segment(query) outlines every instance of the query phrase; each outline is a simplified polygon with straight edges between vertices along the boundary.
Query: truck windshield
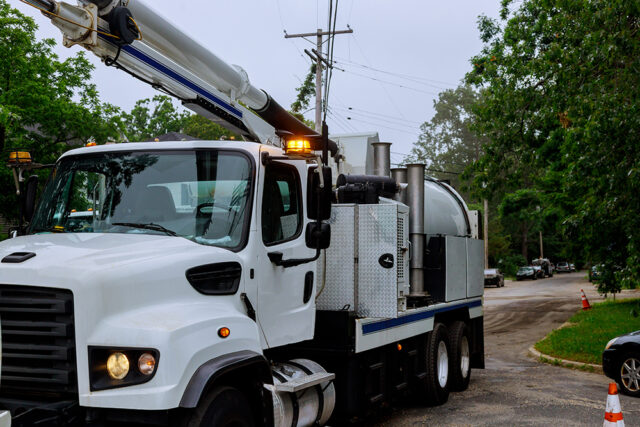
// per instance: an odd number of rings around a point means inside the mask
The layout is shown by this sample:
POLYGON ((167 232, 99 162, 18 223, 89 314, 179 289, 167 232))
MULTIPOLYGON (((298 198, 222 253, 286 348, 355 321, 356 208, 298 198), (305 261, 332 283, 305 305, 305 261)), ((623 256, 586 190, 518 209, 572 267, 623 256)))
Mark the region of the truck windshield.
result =
POLYGON ((102 153, 64 158, 57 164, 46 187, 30 227, 30 233, 129 233, 180 236, 201 244, 233 249, 241 247, 245 241, 250 205, 252 181, 252 168, 249 158, 238 152, 219 150, 199 151, 102 153))

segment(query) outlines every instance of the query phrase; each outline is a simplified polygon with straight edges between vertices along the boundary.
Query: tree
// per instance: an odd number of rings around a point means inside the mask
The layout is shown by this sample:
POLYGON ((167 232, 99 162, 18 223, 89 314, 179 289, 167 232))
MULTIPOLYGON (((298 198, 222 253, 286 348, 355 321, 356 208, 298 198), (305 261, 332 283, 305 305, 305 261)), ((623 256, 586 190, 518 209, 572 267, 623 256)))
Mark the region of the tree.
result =
POLYGON ((151 99, 144 99, 137 101, 130 113, 123 114, 122 119, 125 124, 125 133, 129 141, 143 141, 171 132, 183 132, 188 120, 191 115, 187 112, 175 105, 173 99, 165 95, 156 95, 151 99))
MULTIPOLYGON (((8 150, 18 148, 28 149, 39 163, 51 163, 72 144, 81 144, 93 138, 99 141, 118 138, 118 123, 111 120, 119 115, 119 110, 111 105, 100 103, 95 87, 90 83, 92 67, 82 52, 62 62, 53 52, 54 41, 50 39, 39 41, 35 38, 36 25, 34 21, 9 6, 5 0, 0 0, 0 153, 6 154, 8 150)), ((17 204, 11 172, 6 168, 0 168, 0 184, 4 190, 0 194, 0 214, 7 218, 17 218, 17 204)))
POLYGON ((297 96, 296 100, 291 105, 291 113, 301 113, 308 107, 310 102, 310 98, 314 95, 316 87, 315 83, 316 65, 317 64, 313 63, 310 68, 309 72, 300 87, 296 88, 297 96))
POLYGON ((201 116, 195 114, 190 116, 185 120, 184 127, 184 133, 195 138, 203 140, 208 140, 235 139, 240 140, 240 137, 229 130, 216 123, 213 122, 201 116))
POLYGON ((637 71, 640 67, 640 3, 623 1, 527 0, 520 3, 503 0, 500 21, 481 17, 479 25, 485 47, 472 61, 473 71, 467 74, 467 82, 483 89, 483 96, 474 109, 477 118, 474 130, 490 139, 479 165, 486 171, 493 190, 525 188, 538 190, 544 200, 560 212, 557 224, 569 240, 584 251, 590 262, 604 262, 609 271, 617 270, 617 280, 636 282, 640 277, 640 246, 640 221, 637 212, 640 207, 640 147, 637 143, 640 126, 640 76, 637 71))
POLYGON ((452 181, 455 187, 460 188, 461 184, 458 174, 462 173, 464 169, 478 161, 482 153, 482 149, 485 139, 473 131, 471 127, 475 120, 473 105, 479 98, 479 93, 468 85, 463 85, 453 89, 449 89, 440 93, 434 104, 435 114, 431 120, 421 125, 421 133, 405 163, 420 161, 425 163, 430 170, 429 172, 439 178, 452 181), (444 171, 453 173, 439 173, 435 171, 444 171))

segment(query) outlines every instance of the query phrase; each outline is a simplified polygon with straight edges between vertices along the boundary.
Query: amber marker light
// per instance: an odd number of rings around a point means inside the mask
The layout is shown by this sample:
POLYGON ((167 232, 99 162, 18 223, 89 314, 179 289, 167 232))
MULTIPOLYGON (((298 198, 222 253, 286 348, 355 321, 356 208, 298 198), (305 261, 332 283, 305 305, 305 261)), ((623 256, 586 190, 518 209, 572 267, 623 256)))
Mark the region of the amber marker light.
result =
POLYGON ((230 329, 226 327, 223 327, 218 330, 218 335, 222 338, 227 338, 230 334, 230 329))
POLYGON ((95 142, 90 142, 86 144, 86 147, 93 147, 99 145, 95 142))
POLYGON ((140 372, 144 375, 148 376, 154 373, 156 365, 156 359, 152 354, 148 353, 143 353, 138 360, 138 368, 140 372))
POLYGON ((402 344, 398 343, 397 344, 397 349, 398 351, 402 351, 403 347, 402 348, 402 344))

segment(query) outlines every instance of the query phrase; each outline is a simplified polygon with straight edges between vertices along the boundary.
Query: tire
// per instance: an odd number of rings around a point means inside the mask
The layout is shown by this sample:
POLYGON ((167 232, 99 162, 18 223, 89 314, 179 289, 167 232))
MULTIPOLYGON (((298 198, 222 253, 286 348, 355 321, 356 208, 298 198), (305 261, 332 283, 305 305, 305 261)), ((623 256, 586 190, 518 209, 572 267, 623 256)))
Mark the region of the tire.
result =
POLYGON ((619 365, 617 382, 622 393, 634 397, 640 397, 640 374, 636 372, 640 367, 640 355, 631 353, 628 353, 623 356, 619 365))
POLYGON ((466 323, 461 321, 455 321, 449 328, 450 368, 450 387, 451 391, 463 391, 467 389, 469 385, 471 374, 470 332, 466 323))
POLYGON ((244 394, 235 388, 225 386, 221 386, 213 389, 203 397, 197 407, 186 415, 181 421, 181 427, 254 427, 255 423, 253 417, 251 408, 244 394))
POLYGON ((426 350, 425 354, 426 372, 426 376, 424 380, 421 384, 420 397, 421 403, 427 406, 438 406, 447 402, 450 393, 449 358, 449 348, 447 328, 443 323, 436 323, 433 330, 426 336, 426 350))

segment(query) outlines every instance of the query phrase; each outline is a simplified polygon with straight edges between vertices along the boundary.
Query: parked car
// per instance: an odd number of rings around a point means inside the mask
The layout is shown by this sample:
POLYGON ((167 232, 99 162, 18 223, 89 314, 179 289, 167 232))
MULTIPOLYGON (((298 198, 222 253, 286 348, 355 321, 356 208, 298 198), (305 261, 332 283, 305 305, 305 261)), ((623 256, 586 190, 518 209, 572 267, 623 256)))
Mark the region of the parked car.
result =
POLYGON ((532 266, 536 274, 536 278, 543 278, 545 277, 545 273, 543 270, 541 266, 533 265, 535 266, 532 266))
POLYGON ((504 277, 502 273, 501 273, 499 269, 484 269, 484 287, 490 286, 503 287, 504 285, 504 277))
POLYGON ((536 273, 533 267, 531 266, 522 266, 524 267, 520 267, 520 268, 516 274, 516 280, 518 281, 523 280, 529 278, 535 280, 537 279, 536 273))
POLYGON ((591 282, 599 279, 601 274, 599 269, 598 265, 593 265, 589 271, 589 282, 591 282))
POLYGON ((609 341, 603 353, 603 370, 606 376, 616 381, 621 392, 629 396, 640 397, 640 331, 636 331, 631 333, 617 337, 609 341))
POLYGON ((537 258, 539 259, 534 259, 531 264, 534 266, 540 266, 545 276, 552 277, 553 275, 553 264, 548 260, 550 259, 542 258, 537 258))
POLYGON ((575 272, 577 271, 575 265, 572 263, 569 264, 570 268, 570 272, 575 272))
POLYGON ((557 273, 566 272, 566 273, 570 273, 571 271, 569 264, 565 261, 557 263, 556 268, 557 273))

